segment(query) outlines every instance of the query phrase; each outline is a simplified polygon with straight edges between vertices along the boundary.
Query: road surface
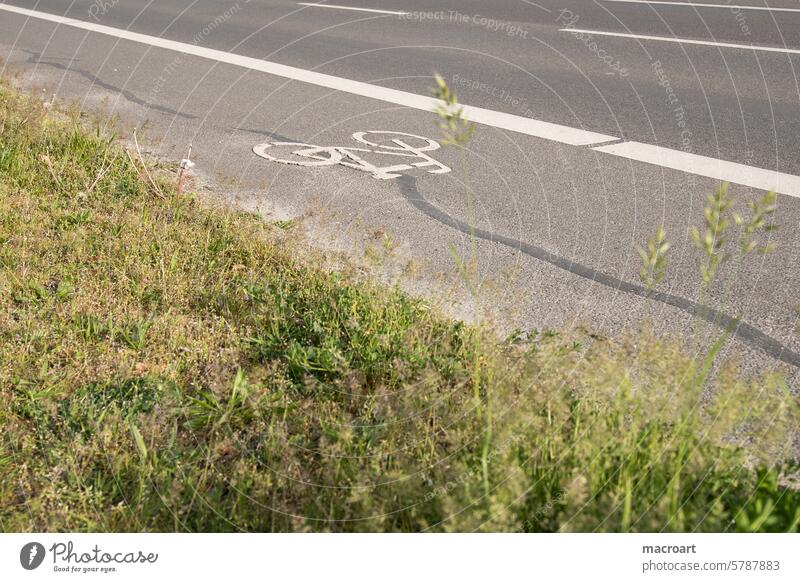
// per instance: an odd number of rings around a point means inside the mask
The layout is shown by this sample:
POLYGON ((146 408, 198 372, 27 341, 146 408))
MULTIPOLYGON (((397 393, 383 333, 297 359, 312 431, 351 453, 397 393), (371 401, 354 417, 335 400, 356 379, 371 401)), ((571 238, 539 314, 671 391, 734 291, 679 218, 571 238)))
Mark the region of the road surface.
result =
POLYGON ((726 179, 742 207, 771 189, 778 190, 776 253, 728 264, 714 291, 712 316, 738 329, 727 353, 737 353, 748 366, 783 364, 795 375, 800 364, 798 313, 800 193, 800 84, 800 3, 786 0, 733 0, 729 2, 648 2, 636 0, 342 0, 324 5, 278 0, 13 0, 0 3, 0 54, 26 85, 87 108, 102 106, 119 115, 125 128, 138 127, 150 149, 177 160, 192 143, 197 170, 214 179, 218 192, 270 218, 311 213, 319 238, 356 253, 387 233, 403 260, 418 266, 414 286, 424 293, 439 293, 437 274, 455 271, 449 245, 470 252, 465 176, 459 153, 404 134, 442 141, 430 99, 433 73, 444 76, 478 127, 467 149, 468 183, 475 197, 475 228, 484 301, 497 321, 509 328, 584 326, 609 335, 635 328, 645 315, 659 332, 690 336, 698 324, 699 256, 688 238, 689 226, 701 223, 705 196, 726 179), (672 244, 667 278, 652 294, 640 285, 638 248, 662 224, 672 244))

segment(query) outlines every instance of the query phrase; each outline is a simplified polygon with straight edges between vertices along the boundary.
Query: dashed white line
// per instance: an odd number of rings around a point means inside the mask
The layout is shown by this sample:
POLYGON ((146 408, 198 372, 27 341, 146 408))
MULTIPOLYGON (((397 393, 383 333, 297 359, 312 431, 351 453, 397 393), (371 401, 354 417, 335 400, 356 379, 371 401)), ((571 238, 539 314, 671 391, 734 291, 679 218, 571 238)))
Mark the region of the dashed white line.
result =
POLYGON ((683 6, 709 8, 721 8, 747 10, 779 12, 800 12, 800 8, 776 8, 765 6, 739 5, 725 4, 701 3, 655 0, 601 0, 605 2, 611 2, 658 5, 683 6))
POLYGON ((565 32, 589 34, 593 35, 658 41, 682 44, 710 46, 726 48, 731 48, 792 54, 800 54, 800 49, 773 47, 758 45, 729 43, 719 42, 656 36, 582 29, 567 27, 558 30, 561 32, 565 32))
POLYGON ((633 160, 652 164, 714 179, 743 185, 768 191, 772 191, 800 198, 800 177, 778 172, 662 147, 638 142, 622 142, 622 143, 593 147, 594 150, 633 160))
POLYGON ((399 11, 393 11, 345 6, 320 3, 309 3, 301 2, 297 5, 312 7, 329 8, 334 9, 356 11, 385 14, 390 15, 397 15, 402 16, 407 14, 407 12, 399 11))

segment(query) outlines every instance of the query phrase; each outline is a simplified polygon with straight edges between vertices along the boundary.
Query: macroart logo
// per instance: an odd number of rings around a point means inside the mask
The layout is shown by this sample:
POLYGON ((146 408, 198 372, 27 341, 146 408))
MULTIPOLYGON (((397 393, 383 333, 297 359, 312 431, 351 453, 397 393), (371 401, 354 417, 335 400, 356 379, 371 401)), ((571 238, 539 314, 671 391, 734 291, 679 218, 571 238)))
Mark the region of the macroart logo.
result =
POLYGON ((46 554, 44 546, 37 542, 30 542, 23 546, 20 552, 20 562, 23 568, 27 570, 33 570, 40 566, 44 559, 46 554))

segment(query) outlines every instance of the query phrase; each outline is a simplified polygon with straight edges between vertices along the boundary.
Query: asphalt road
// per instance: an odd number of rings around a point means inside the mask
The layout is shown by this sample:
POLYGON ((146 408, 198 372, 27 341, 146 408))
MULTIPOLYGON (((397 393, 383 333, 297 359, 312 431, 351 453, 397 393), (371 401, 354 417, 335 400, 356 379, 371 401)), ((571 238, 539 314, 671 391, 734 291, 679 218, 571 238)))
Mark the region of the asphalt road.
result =
MULTIPOLYGON (((292 155, 289 146, 262 148, 260 153, 304 162, 306 166, 281 164, 252 153, 253 146, 267 141, 374 149, 351 137, 361 131, 392 131, 440 139, 434 116, 425 110, 435 71, 443 75, 480 124, 468 148, 468 184, 474 193, 480 272, 485 281, 483 300, 504 327, 588 326, 603 334, 632 329, 647 315, 657 331, 688 336, 698 324, 699 256, 687 237, 690 225, 701 223, 704 197, 725 177, 742 207, 774 182, 779 190, 775 253, 728 264, 713 294, 723 322, 742 321, 731 347, 748 366, 788 365, 795 375, 800 364, 798 234, 800 219, 800 107, 800 3, 774 0, 766 10, 762 0, 737 0, 715 7, 603 0, 496 0, 337 0, 335 4, 369 11, 303 5, 285 0, 74 0, 15 1, 0 3, 0 54, 25 85, 86 108, 104 107, 120 116, 124 127, 145 127, 143 140, 158 154, 179 159, 191 142, 199 172, 214 179, 217 193, 273 218, 306 214, 319 243, 359 253, 386 233, 396 247, 393 260, 416 265, 412 287, 429 294, 441 294, 440 274, 455 271, 448 244, 469 252, 463 168, 457 151, 447 148, 424 153, 453 171, 444 174, 435 163, 397 170, 398 178, 376 179, 350 156, 342 159, 351 166, 323 164, 336 152, 306 148, 307 157, 292 155), (673 244, 667 278, 650 296, 639 284, 637 248, 662 224, 673 244), (32 9, 38 14, 12 12, 2 6, 32 9), (41 15, 65 16, 78 22, 49 20, 41 15)), ((377 167, 425 160, 349 150, 377 167)), ((389 135, 372 133, 361 139, 398 148, 389 135)))

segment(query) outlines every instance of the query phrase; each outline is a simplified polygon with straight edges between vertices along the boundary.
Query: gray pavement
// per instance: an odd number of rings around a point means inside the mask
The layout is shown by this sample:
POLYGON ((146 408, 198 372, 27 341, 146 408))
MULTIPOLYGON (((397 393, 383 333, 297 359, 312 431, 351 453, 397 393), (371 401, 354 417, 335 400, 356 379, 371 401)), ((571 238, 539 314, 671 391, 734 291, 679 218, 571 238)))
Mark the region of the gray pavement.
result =
MULTIPOLYGON (((577 35, 559 29, 572 28, 715 43, 800 50, 800 13, 580 0, 512 1, 337 0, 336 4, 407 13, 396 15, 301 6, 289 1, 134 0, 14 2, 6 4, 233 53, 421 95, 429 95, 433 72, 441 73, 469 105, 793 175, 800 175, 797 53, 619 37, 577 35)), ((454 272, 449 243, 468 253, 467 218, 461 162, 456 151, 444 148, 429 155, 454 171, 434 175, 424 167, 400 171, 401 178, 380 180, 344 165, 311 167, 274 163, 251 152, 256 143, 280 141, 367 148, 351 137, 359 131, 393 131, 439 139, 433 114, 387 102, 0 10, 0 54, 25 85, 87 108, 103 107, 120 116, 123 128, 141 127, 147 147, 164 157, 180 158, 192 142, 198 170, 215 181, 215 191, 271 218, 312 213, 319 244, 340 246, 358 254, 374 232, 389 232, 402 259, 422 266, 412 287, 429 294, 439 294, 439 274, 454 272)), ((697 325, 698 255, 688 240, 688 226, 700 223, 705 195, 719 183, 713 179, 481 124, 468 148, 469 184, 474 193, 481 275, 486 279, 485 301, 505 327, 585 326, 610 335, 634 328, 646 314, 659 332, 690 336, 697 325), (643 298, 636 247, 662 223, 673 244, 668 275, 656 294, 643 298)), ((784 364, 795 374, 800 361, 797 326, 800 199, 781 194, 777 214, 776 253, 742 263, 731 262, 715 294, 723 317, 739 317, 743 323, 730 347, 751 368, 784 364)), ((730 187, 743 205, 764 192, 735 184, 730 187)), ((364 153, 373 165, 399 164, 405 159, 364 153)), ((800 8, 796 2, 770 3, 772 7, 800 8)), ((287 157, 292 148, 266 150, 287 157)), ((387 145, 389 137, 369 133, 387 145)))

